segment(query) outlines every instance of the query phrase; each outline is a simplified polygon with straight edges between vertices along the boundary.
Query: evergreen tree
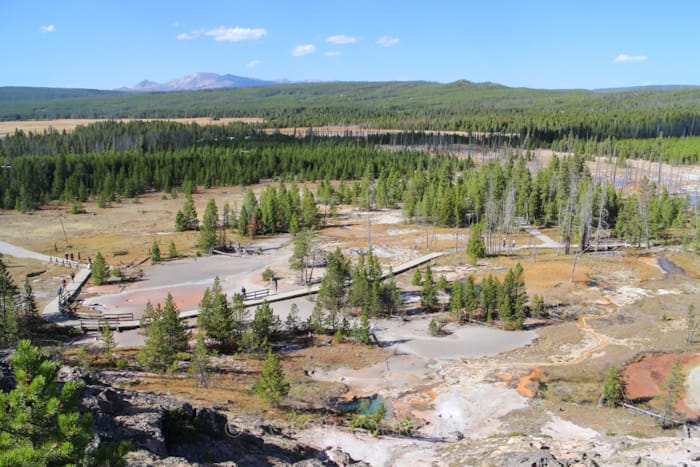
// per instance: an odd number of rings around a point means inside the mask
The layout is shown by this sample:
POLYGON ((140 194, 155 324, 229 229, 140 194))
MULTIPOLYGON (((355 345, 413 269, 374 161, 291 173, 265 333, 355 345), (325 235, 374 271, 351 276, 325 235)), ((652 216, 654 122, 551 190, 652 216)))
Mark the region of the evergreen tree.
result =
POLYGON ((299 323, 299 316, 298 305, 295 303, 291 303, 290 310, 286 319, 285 324, 290 328, 292 332, 296 332, 297 327, 299 323))
POLYGON ((469 275, 464 282, 462 302, 463 300, 464 313, 463 320, 471 320, 479 304, 479 293, 473 276, 469 275))
POLYGON ((196 208, 191 195, 186 193, 186 198, 182 208, 178 213, 180 213, 181 220, 178 225, 178 215, 176 215, 176 230, 182 231, 189 230, 198 230, 199 224, 196 208), (180 228, 179 230, 177 228, 179 224, 180 228))
POLYGON ((111 356, 113 351, 116 346, 116 343, 113 332, 109 323, 105 322, 100 329, 102 344, 102 349, 105 356, 109 360, 111 360, 111 356))
POLYGON ((182 211, 183 210, 178 210, 176 214, 174 230, 177 232, 182 232, 186 230, 185 219, 184 215, 182 211))
POLYGON ((436 308, 437 304, 437 300, 435 284, 430 266, 426 266, 426 267, 423 279, 421 294, 421 303, 427 310, 432 311, 436 308))
POLYGON ((379 294, 380 308, 381 314, 384 316, 390 316, 398 313, 401 309, 402 301, 401 292, 396 283, 392 270, 390 269, 389 275, 380 286, 379 294))
POLYGON ((169 258, 177 258, 179 255, 175 243, 171 240, 169 244, 168 250, 168 254, 169 258))
POLYGON ((471 263, 476 266, 478 259, 486 257, 486 246, 483 238, 484 232, 484 228, 483 223, 472 224, 467 247, 467 254, 471 263))
POLYGON ((319 217, 317 206, 313 195, 306 185, 304 187, 301 202, 301 227, 309 229, 314 229, 318 227, 319 217))
POLYGON ((317 255, 316 239, 313 233, 308 230, 304 230, 296 234, 294 242, 294 248, 293 253, 289 260, 290 269, 300 271, 300 283, 305 285, 309 283, 312 277, 316 253, 317 255))
POLYGON ((19 294, 19 290, 14 281, 1 257, 0 258, 0 313, 5 314, 7 310, 14 309, 14 307, 17 302, 17 298, 19 294))
POLYGON ((248 344, 249 346, 248 351, 252 351, 263 350, 279 324, 279 318, 274 313, 268 302, 266 300, 256 308, 253 320, 250 324, 249 329, 251 336, 248 344))
POLYGON ((436 284, 436 289, 446 291, 448 284, 445 276, 441 275, 438 280, 436 284))
POLYGON ((201 252, 209 253, 211 249, 215 247, 217 234, 218 212, 217 207, 213 198, 208 200, 203 217, 203 221, 200 229, 198 241, 198 247, 201 252))
POLYGON ((225 202, 222 209, 223 229, 227 229, 231 228, 236 225, 237 221, 234 210, 233 209, 228 202, 225 202))
POLYGON ((9 347, 14 347, 19 338, 20 328, 17 305, 20 299, 19 294, 19 290, 1 258, 0 259, 0 348, 9 347))
POLYGON ((485 314, 485 320, 490 323, 498 312, 499 298, 501 291, 501 285, 498 279, 489 274, 481 283, 480 294, 480 304, 485 314))
POLYGON ((274 234, 277 230, 277 226, 279 213, 279 209, 277 197, 277 191, 274 186, 268 185, 262 192, 260 200, 260 208, 261 216, 260 220, 261 226, 261 231, 266 234, 274 234))
POLYGON ((38 318, 38 310, 30 280, 29 281, 29 276, 25 276, 24 291, 22 297, 22 309, 24 318, 30 320, 38 318))
POLYGON ((211 380, 211 371, 209 367, 210 360, 210 356, 205 342, 204 335, 200 333, 197 337, 196 343, 191 355, 189 372, 195 379, 197 387, 204 388, 208 388, 211 380))
POLYGON ((245 192, 243 202, 240 210, 238 222, 238 231, 239 235, 244 236, 254 237, 257 232, 258 227, 257 224, 257 219, 258 203, 254 193, 251 188, 247 188, 245 192))
POLYGON ((376 316, 380 314, 381 308, 382 276, 382 272, 378 257, 370 250, 368 254, 364 273, 367 279, 368 287, 368 294, 362 307, 366 309, 370 316, 376 316))
POLYGON ((102 285, 108 277, 109 273, 109 269, 103 256, 101 252, 97 252, 93 261, 92 260, 91 272, 94 284, 98 286, 102 285))
POLYGON ((420 269, 416 268, 412 277, 412 279, 411 284, 415 286, 421 286, 423 282, 423 281, 420 269))
POLYGON ((603 392, 603 399, 605 406, 614 407, 623 400, 624 394, 621 377, 619 371, 615 365, 612 365, 607 374, 605 380, 603 392))
POLYGON ((41 466, 82 465, 86 460, 87 447, 93 436, 92 418, 90 414, 81 414, 78 408, 78 400, 82 384, 74 380, 65 382, 62 386, 55 384, 61 362, 49 359, 46 354, 25 339, 18 343, 17 351, 11 358, 17 387, 8 393, 0 392, 0 466, 41 466))
POLYGON ((524 277, 524 271, 522 266, 519 261, 513 268, 512 296, 512 300, 515 307, 515 312, 518 313, 522 312, 525 305, 528 301, 528 297, 524 277))
POLYGON ((352 271, 352 284, 349 293, 348 301, 352 305, 359 308, 361 312, 364 311, 371 313, 370 308, 372 299, 371 294, 371 284, 368 276, 365 256, 360 256, 357 263, 352 271))
POLYGON ((151 246, 150 252, 151 260, 151 264, 155 264, 161 261, 161 255, 160 248, 156 240, 154 239, 151 246))
POLYGON ((142 321, 146 333, 145 346, 138 352, 138 359, 140 363, 150 370, 162 373, 168 371, 179 358, 178 353, 188 350, 188 334, 184 325, 179 318, 179 311, 171 294, 169 292, 163 307, 159 303, 155 309, 148 303, 142 321))
POLYGON ((242 206, 239 215, 237 225, 237 231, 238 235, 243 236, 247 234, 248 219, 249 215, 247 211, 245 206, 242 206))
POLYGON ((538 294, 533 295, 531 306, 530 305, 532 315, 539 318, 543 317, 545 312, 545 308, 544 297, 538 294))
POLYGON ((235 339, 235 324, 231 307, 227 299, 226 295, 222 290, 219 277, 217 275, 211 288, 207 288, 204 293, 199 305, 200 311, 198 318, 198 326, 206 331, 207 337, 213 341, 220 349, 225 350, 233 347, 235 339))
POLYGON ((237 293, 233 295, 231 303, 231 325, 236 339, 240 340, 244 334, 249 312, 245 307, 243 298, 241 294, 237 293))
POLYGON ((282 397, 286 396, 289 391, 290 386, 283 371, 279 358, 273 353, 271 349, 268 349, 267 357, 263 364, 261 372, 253 388, 262 398, 273 404, 277 405, 282 397))
POLYGON ((515 317, 513 309, 511 302, 510 295, 503 293, 500 296, 498 312, 499 318, 501 320, 502 326, 504 330, 511 330, 515 329, 515 317))
POLYGON ((325 327, 326 319, 321 305, 317 302, 314 307, 308 319, 308 323, 309 327, 314 334, 319 334, 324 332, 326 328, 325 327))
POLYGON ((660 424, 663 428, 667 428, 671 426, 673 421, 670 417, 673 415, 676 404, 683 394, 685 390, 685 382, 686 378, 682 366, 680 359, 676 359, 673 364, 671 369, 671 373, 661 386, 657 398, 661 403, 662 412, 661 413, 660 424))
POLYGON ((0 349, 14 347, 20 338, 21 332, 21 327, 19 317, 13 300, 9 300, 7 304, 7 308, 2 316, 2 322, 0 322, 0 349))
POLYGON ((351 268, 349 260, 343 254, 338 247, 336 250, 328 255, 327 260, 326 273, 322 280, 318 296, 318 302, 326 309, 334 313, 341 312, 345 306, 347 295, 347 288, 346 284, 350 277, 350 272, 351 268))
POLYGON ((359 325, 357 340, 361 343, 367 345, 371 345, 369 316, 366 311, 362 311, 361 317, 360 326, 359 325))
POLYGON ((458 321, 463 322, 465 317, 464 308, 464 298, 465 288, 463 283, 459 280, 454 280, 452 287, 452 291, 450 305, 450 310, 455 317, 458 321))

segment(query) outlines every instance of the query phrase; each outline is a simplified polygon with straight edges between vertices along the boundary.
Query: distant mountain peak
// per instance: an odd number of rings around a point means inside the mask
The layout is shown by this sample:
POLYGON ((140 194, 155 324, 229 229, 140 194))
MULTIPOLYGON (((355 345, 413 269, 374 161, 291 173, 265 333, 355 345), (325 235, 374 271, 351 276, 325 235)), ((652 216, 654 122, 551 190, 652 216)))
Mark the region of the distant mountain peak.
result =
POLYGON ((198 72, 178 78, 163 83, 159 83, 148 80, 144 80, 132 87, 120 88, 120 90, 143 92, 160 92, 183 91, 228 88, 234 88, 258 86, 263 86, 277 84, 273 81, 267 81, 255 78, 243 77, 230 74, 220 75, 216 73, 206 72, 198 72))

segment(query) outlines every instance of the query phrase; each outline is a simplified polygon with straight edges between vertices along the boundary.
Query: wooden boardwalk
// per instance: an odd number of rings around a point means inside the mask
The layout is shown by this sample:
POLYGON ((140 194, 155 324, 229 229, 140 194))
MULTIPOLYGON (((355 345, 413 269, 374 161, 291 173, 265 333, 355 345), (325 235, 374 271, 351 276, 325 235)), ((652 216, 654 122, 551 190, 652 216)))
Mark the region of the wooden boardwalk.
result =
MULTIPOLYGON (((57 297, 45 307, 41 316, 61 326, 72 326, 87 331, 93 331, 98 330, 105 324, 109 325, 113 330, 121 331, 140 327, 140 320, 134 319, 132 314, 87 316, 72 318, 61 312, 57 297)), ((270 303, 282 301, 318 293, 320 289, 320 283, 290 291, 273 294, 267 289, 246 292, 245 307, 257 306, 266 301, 270 303)), ((443 252, 434 252, 399 265, 393 269, 393 274, 399 274, 429 262, 444 254, 443 252)), ((65 288, 70 289, 70 299, 74 296, 89 276, 91 270, 85 269, 76 274, 75 283, 65 288)), ((199 309, 180 311, 179 319, 187 319, 196 318, 199 314, 199 309)), ((389 270, 383 272, 382 279, 388 278, 389 270)), ((68 295, 63 300, 69 300, 68 295)))

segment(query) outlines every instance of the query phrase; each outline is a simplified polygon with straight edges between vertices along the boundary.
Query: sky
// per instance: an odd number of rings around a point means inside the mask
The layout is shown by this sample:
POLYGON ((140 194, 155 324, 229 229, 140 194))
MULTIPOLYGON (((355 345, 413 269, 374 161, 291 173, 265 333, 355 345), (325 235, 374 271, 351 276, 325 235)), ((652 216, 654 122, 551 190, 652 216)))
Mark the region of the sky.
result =
POLYGON ((649 85, 687 84, 700 85, 700 39, 696 33, 700 24, 700 0, 645 1, 610 0, 606 1, 468 0, 382 0, 320 1, 290 0, 168 1, 142 0, 11 0, 4 2, 0 19, 0 86, 36 86, 105 89, 132 86, 143 80, 163 82, 201 71, 273 80, 308 81, 395 81, 421 80, 445 83, 463 79, 475 82, 494 82, 513 87, 560 89, 589 89, 649 85))

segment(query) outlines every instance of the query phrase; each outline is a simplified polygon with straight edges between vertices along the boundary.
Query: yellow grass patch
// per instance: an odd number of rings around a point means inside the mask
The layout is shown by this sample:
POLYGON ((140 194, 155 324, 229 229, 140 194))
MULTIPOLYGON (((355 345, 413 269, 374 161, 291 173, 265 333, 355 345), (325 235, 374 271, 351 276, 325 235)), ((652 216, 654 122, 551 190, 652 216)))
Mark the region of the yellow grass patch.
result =
POLYGON ((252 123, 257 124, 265 122, 263 118, 255 117, 233 117, 214 119, 207 117, 199 117, 195 118, 187 118, 139 119, 128 118, 118 119, 66 119, 44 120, 0 121, 0 137, 13 133, 17 130, 28 132, 42 132, 52 128, 57 131, 72 131, 79 125, 85 126, 94 123, 104 121, 117 121, 121 122, 138 121, 170 121, 187 124, 192 123, 196 123, 200 125, 225 125, 235 122, 252 123))

